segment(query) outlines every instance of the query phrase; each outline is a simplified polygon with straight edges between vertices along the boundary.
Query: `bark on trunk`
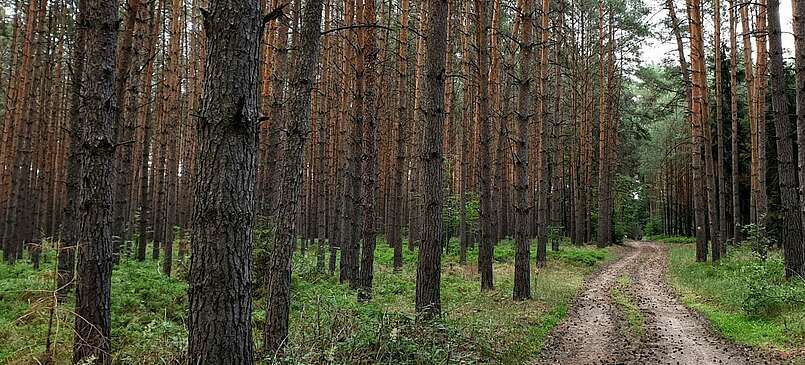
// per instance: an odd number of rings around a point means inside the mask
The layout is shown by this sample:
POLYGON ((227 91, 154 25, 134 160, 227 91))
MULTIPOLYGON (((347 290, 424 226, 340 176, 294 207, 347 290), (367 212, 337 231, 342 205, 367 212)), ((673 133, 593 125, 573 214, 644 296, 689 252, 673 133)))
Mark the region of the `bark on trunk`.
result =
POLYGON ((203 21, 207 40, 204 90, 201 108, 197 122, 197 172, 193 213, 192 253, 189 276, 188 361, 193 364, 252 364, 254 360, 251 326, 252 298, 252 230, 255 214, 255 196, 257 140, 258 130, 258 94, 260 34, 263 26, 258 3, 244 0, 223 1, 211 0, 203 21))
MULTIPOLYGON (((732 174, 731 179, 732 197, 733 243, 738 244, 741 240, 741 229, 742 229, 739 179, 740 175, 739 152, 738 147, 739 129, 737 87, 737 45, 736 22, 737 20, 734 0, 729 0, 730 42, 730 85, 731 131, 731 169, 732 174)), ((805 85, 805 76, 803 79, 803 85, 805 85)), ((803 121, 805 121, 805 114, 803 114, 803 121)), ((805 93, 803 99, 805 102, 805 93)))
POLYGON ((441 314, 440 294, 441 252, 441 242, 443 226, 442 215, 444 198, 442 161, 443 157, 442 139, 445 117, 444 108, 445 60, 447 30, 448 0, 429 0, 428 5, 428 26, 426 44, 425 90, 422 96, 423 115, 425 119, 424 152, 423 156, 424 178, 423 184, 425 208, 423 218, 422 242, 420 247, 416 282, 416 311, 424 318, 432 318, 441 314))
POLYGON ((81 221, 76 294, 75 339, 73 362, 78 363, 94 356, 93 364, 111 364, 110 331, 111 327, 110 312, 111 280, 113 259, 112 254, 112 182, 115 148, 114 131, 117 109, 115 91, 115 64, 117 37, 117 0, 82 0, 85 20, 86 63, 84 70, 84 79, 93 80, 85 85, 82 121, 83 128, 80 141, 83 153, 81 200, 79 211, 81 221))
POLYGON ((478 260, 478 269, 480 273, 482 290, 491 290, 493 286, 493 276, 492 263, 494 246, 493 242, 494 236, 492 224, 491 183, 491 172, 490 135, 491 123, 489 113, 489 51, 487 46, 488 32, 488 0, 475 0, 476 26, 476 42, 478 65, 476 72, 476 77, 478 84, 478 114, 480 149, 479 156, 480 214, 480 236, 478 260))
POLYGON ((528 144, 529 125, 532 113, 531 98, 531 85, 532 31, 531 27, 533 10, 533 3, 529 0, 523 0, 519 11, 521 15, 522 26, 520 36, 520 76, 518 88, 518 99, 516 153, 514 160, 515 174, 516 174, 514 187, 515 193, 515 238, 516 242, 513 299, 518 300, 531 299, 530 259, 529 219, 528 184, 528 144))
POLYGON ((797 178, 795 164, 795 159, 788 110, 788 104, 785 87, 785 73, 783 61, 779 12, 780 0, 768 0, 767 4, 770 69, 770 84, 772 88, 772 103, 777 139, 778 172, 780 191, 780 209, 783 216, 782 228, 780 236, 784 252, 785 274, 787 278, 805 278, 805 243, 802 239, 802 223, 800 213, 800 203, 797 191, 797 178))
POLYGON ((702 170, 702 146, 703 142, 702 127, 704 120, 704 102, 706 85, 701 16, 701 2, 697 0, 686 0, 691 36, 691 62, 692 82, 690 96, 691 115, 690 120, 691 126, 693 183, 696 236, 697 240, 696 249, 696 261, 703 262, 707 260, 707 246, 706 227, 707 223, 706 182, 702 170))

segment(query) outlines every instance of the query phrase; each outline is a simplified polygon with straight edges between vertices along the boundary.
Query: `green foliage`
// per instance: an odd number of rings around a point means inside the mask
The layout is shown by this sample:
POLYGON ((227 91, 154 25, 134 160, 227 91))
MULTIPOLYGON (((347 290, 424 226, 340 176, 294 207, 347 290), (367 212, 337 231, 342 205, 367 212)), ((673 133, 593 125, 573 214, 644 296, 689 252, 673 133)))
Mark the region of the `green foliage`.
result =
POLYGON ((656 235, 652 235, 650 236, 645 236, 644 239, 648 241, 654 241, 666 243, 671 244, 687 244, 696 243, 696 237, 678 236, 656 235))
MULTIPOLYGON (((446 232, 451 232, 457 235, 459 231, 460 219, 461 198, 459 194, 449 195, 443 209, 444 228, 446 232)), ((465 209, 467 229, 470 233, 478 232, 479 226, 478 226, 480 210, 480 200, 478 194, 473 192, 468 192, 465 194, 466 202, 465 209)))
MULTIPOLYGON (((545 338, 567 313, 569 305, 582 286, 585 276, 614 256, 608 249, 568 246, 557 252, 549 251, 548 265, 534 276, 534 300, 519 303, 512 300, 514 250, 512 240, 496 244, 495 265, 495 290, 480 293, 476 266, 477 248, 468 251, 468 265, 459 265, 457 253, 450 251, 443 256, 442 293, 443 317, 431 323, 416 321, 414 309, 416 252, 403 249, 404 268, 398 274, 391 270, 393 251, 383 239, 378 239, 373 298, 367 303, 359 302, 355 291, 339 283, 337 277, 316 271, 315 255, 295 254, 292 284, 291 331, 288 350, 282 361, 290 364, 393 363, 398 364, 479 363, 517 364, 533 361, 542 348, 545 338)), ((159 270, 159 263, 150 259, 142 263, 125 259, 115 268, 112 281, 112 345, 115 363, 169 364, 181 363, 186 347, 187 284, 183 280, 165 277, 159 270)), ((45 252, 42 270, 37 271, 24 261, 12 266, 0 264, 0 363, 19 364, 43 362, 53 277, 52 270, 55 255, 45 252)), ((54 340, 55 364, 69 364, 73 334, 72 297, 57 307, 54 340)), ((265 322, 264 292, 255 291, 254 330, 257 348, 265 322)), ((270 237, 270 231, 256 230, 255 255, 269 253, 264 240, 270 237)), ((272 359, 272 354, 261 354, 261 360, 272 359)), ((536 259, 536 250, 532 250, 532 260, 536 259)))
POLYGON ((641 235, 640 228, 643 227, 648 219, 648 204, 645 184, 637 177, 620 174, 615 179, 614 201, 613 240, 616 242, 622 242, 625 237, 630 237, 634 239, 639 239, 641 235))
POLYGON ((765 226, 760 224, 750 224, 743 227, 747 237, 746 241, 748 242, 752 250, 759 259, 765 261, 768 257, 770 247, 774 244, 774 240, 768 233, 765 226))
POLYGON ((672 283, 681 295, 686 305, 702 313, 724 336, 742 344, 763 348, 773 348, 790 351, 801 349, 805 340, 805 283, 798 281, 785 281, 784 268, 781 252, 770 251, 767 260, 760 260, 749 244, 730 248, 728 255, 716 264, 695 262, 695 249, 690 244, 672 246, 669 262, 669 272, 672 283))
POLYGON ((596 250, 580 247, 569 246, 559 251, 549 251, 548 255, 549 259, 557 259, 571 265, 578 266, 592 267, 604 261, 610 260, 613 256, 611 252, 607 250, 596 250))
POLYGON ((664 231, 664 223, 661 217, 657 216, 649 218, 644 227, 644 232, 643 232, 646 237, 653 236, 662 235, 664 231))
MULTIPOLYGON (((143 263, 125 259, 113 270, 111 311, 112 327, 112 347, 115 351, 114 362, 123 364, 140 363, 144 364, 175 363, 180 360, 186 350, 186 336, 187 286, 184 281, 166 277, 160 272, 159 262, 149 260, 143 263)), ((73 295, 68 296, 62 303, 54 302, 54 279, 55 253, 47 251, 43 254, 42 269, 36 271, 27 261, 21 261, 13 266, 0 264, 0 364, 26 364, 46 361, 45 346, 48 337, 50 313, 53 312, 52 341, 53 360, 57 364, 69 364, 74 334, 73 295)))

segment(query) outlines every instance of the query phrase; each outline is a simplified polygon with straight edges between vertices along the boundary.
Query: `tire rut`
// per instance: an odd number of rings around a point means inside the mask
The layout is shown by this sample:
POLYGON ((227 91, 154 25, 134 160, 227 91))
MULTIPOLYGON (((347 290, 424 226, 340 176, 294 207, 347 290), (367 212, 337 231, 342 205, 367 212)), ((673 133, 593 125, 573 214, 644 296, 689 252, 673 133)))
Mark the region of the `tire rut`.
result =
POLYGON ((566 320, 555 329, 547 341, 537 364, 737 364, 778 364, 782 362, 769 357, 764 359, 748 349, 732 344, 710 329, 708 322, 682 305, 666 282, 667 262, 667 247, 649 242, 631 242, 626 245, 630 249, 621 259, 607 267, 596 276, 588 280, 582 293, 575 302, 566 320), (612 303, 610 291, 622 274, 631 277, 629 294, 644 314, 646 334, 642 340, 631 339, 623 332, 626 325, 617 306, 612 303))
POLYGON ((619 327, 616 309, 611 300, 609 291, 617 279, 621 275, 634 265, 639 256, 639 250, 630 250, 619 260, 609 265, 597 275, 588 280, 581 295, 577 298, 566 320, 556 328, 546 344, 539 364, 607 364, 620 362, 620 357, 619 353, 625 344, 625 338, 616 335, 619 327))

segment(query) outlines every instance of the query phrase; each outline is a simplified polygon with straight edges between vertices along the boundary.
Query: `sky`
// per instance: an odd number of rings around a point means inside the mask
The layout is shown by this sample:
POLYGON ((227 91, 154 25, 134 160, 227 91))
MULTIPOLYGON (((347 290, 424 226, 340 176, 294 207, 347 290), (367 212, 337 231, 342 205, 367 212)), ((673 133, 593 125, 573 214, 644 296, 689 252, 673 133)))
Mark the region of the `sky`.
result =
MULTIPOLYGON (((649 22, 659 35, 646 40, 641 48, 642 55, 641 59, 648 63, 661 63, 663 59, 670 58, 675 62, 677 61, 675 40, 671 36, 671 32, 662 24, 668 17, 668 12, 664 6, 666 0, 645 0, 647 5, 650 9, 649 22), (662 36, 668 38, 663 40, 662 36)), ((782 42, 785 57, 793 57, 794 45, 794 40, 792 28, 792 0, 780 0, 780 11, 782 34, 782 42)), ((727 0, 722 0, 722 41, 729 45, 729 19, 727 9, 727 0)), ((705 28, 707 32, 705 36, 705 42, 712 41, 713 21, 712 16, 706 16, 705 23, 705 28)), ((677 6, 677 17, 682 21, 687 21, 684 5, 684 1, 676 0, 677 6)), ((739 33, 741 28, 740 16, 736 25, 739 33)), ((741 46, 740 32, 738 36, 739 50, 741 46)), ((706 49, 712 50, 712 45, 706 45, 706 49)), ((711 3, 704 6, 712 7, 711 3)))

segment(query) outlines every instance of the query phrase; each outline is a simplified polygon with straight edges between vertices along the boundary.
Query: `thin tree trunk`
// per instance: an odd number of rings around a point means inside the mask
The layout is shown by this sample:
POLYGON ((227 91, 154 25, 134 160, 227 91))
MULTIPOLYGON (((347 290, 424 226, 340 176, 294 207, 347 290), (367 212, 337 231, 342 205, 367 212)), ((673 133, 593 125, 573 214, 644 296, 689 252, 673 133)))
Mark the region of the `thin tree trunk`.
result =
POLYGON ((491 182, 490 163, 491 159, 490 148, 491 121, 489 114, 489 51, 487 46, 488 32, 488 0, 475 0, 476 24, 476 42, 478 65, 476 72, 476 77, 478 84, 478 114, 480 149, 479 155, 480 215, 480 236, 478 260, 478 269, 480 273, 482 290, 491 290, 493 286, 493 266, 494 234, 492 225, 491 182))
MULTIPOLYGON (((794 20, 793 25, 795 36, 796 92, 797 138, 797 146, 805 146, 805 4, 796 1, 792 3, 794 6, 794 20)), ((799 186, 800 215, 802 222, 802 227, 805 227, 805 194, 805 148, 798 148, 799 186)))
POLYGON ((758 188, 756 134, 756 115, 755 110, 756 106, 755 97, 756 91, 754 85, 754 76, 752 56, 752 51, 750 27, 748 13, 748 5, 745 1, 740 7, 740 11, 742 27, 742 37, 743 47, 745 80, 747 92, 747 102, 748 116, 750 127, 750 137, 751 143, 750 152, 751 156, 750 177, 750 222, 754 223, 757 222, 757 212, 758 188))
POLYGON ((273 246, 268 282, 268 302, 266 328, 264 334, 265 348, 269 357, 280 354, 287 343, 290 302, 292 251, 296 237, 295 222, 299 208, 299 197, 302 189, 304 160, 307 137, 310 131, 311 95, 315 76, 314 71, 318 62, 320 31, 323 4, 321 0, 311 0, 306 3, 300 44, 298 50, 296 66, 290 79, 289 102, 287 112, 288 119, 286 124, 289 128, 285 144, 283 161, 284 165, 277 230, 273 246))
POLYGON ((448 0, 428 0, 428 12, 425 66, 425 87, 421 102, 425 124, 423 164, 424 169, 423 180, 425 209, 423 217, 422 241, 419 252, 416 282, 416 311, 424 318, 433 318, 441 315, 440 288, 441 264, 441 242, 443 226, 442 215, 444 199, 442 157, 443 159, 442 142, 443 128, 445 119, 444 106, 445 60, 447 34, 448 0))
POLYGON ((707 260, 707 239, 705 229, 707 222, 707 212, 705 192, 706 188, 706 182, 702 172, 702 126, 704 122, 704 102, 706 85, 701 16, 701 5, 700 0, 686 0, 691 37, 691 63, 692 81, 690 102, 691 100, 691 124, 693 184, 696 233, 697 242, 696 253, 696 261, 703 262, 707 260))
POLYGON ((398 116, 396 128, 396 150, 394 176, 393 183, 391 229, 389 233, 389 242, 394 250, 393 266, 395 270, 400 270, 402 266, 402 248, 401 229, 403 193, 403 172, 405 168, 404 152, 405 148, 405 133, 410 123, 408 119, 407 64, 408 33, 409 15, 409 0, 402 0, 400 32, 398 40, 398 53, 397 108, 398 116))
POLYGON ((609 144, 610 134, 613 133, 609 120, 609 115, 611 112, 608 107, 607 99, 610 92, 605 71, 605 47, 604 40, 606 37, 604 33, 604 1, 600 0, 599 5, 599 90, 600 94, 599 101, 599 179, 598 199, 599 211, 597 233, 597 247, 606 247, 612 243, 612 227, 610 223, 612 211, 609 205, 611 190, 609 183, 610 168, 609 163, 610 148, 609 144))
MULTIPOLYGON (((518 10, 521 15, 520 44, 520 77, 518 87, 518 99, 516 153, 514 160, 516 179, 514 187, 516 197, 515 202, 515 236, 516 242, 513 299, 518 300, 531 299, 530 256, 530 244, 528 228, 529 215, 528 202, 528 132, 532 109, 530 101, 531 85, 532 31, 531 26, 532 22, 533 6, 531 0, 523 0, 518 10)), ((543 48, 543 58, 545 55, 545 48, 543 48)))
MULTIPOLYGON (((730 43, 730 85, 731 131, 731 153, 732 187, 733 243, 738 244, 741 240, 741 215, 740 192, 739 177, 740 179, 739 149, 739 130, 737 90, 738 86, 737 79, 737 53, 736 12, 734 0, 729 0, 730 43)), ((805 114, 803 114, 803 124, 805 127, 805 114)), ((805 77, 803 77, 803 86, 805 86, 805 77)), ((803 101, 805 101, 805 94, 803 94, 803 101)))
POLYGON ((715 29, 714 34, 715 62, 715 104, 717 131, 716 135, 717 143, 717 159, 714 165, 717 182, 718 221, 719 233, 719 257, 725 252, 727 233, 727 211, 728 197, 726 189, 726 181, 724 165, 725 155, 723 109, 722 102, 723 98, 722 83, 722 60, 721 27, 721 0, 714 0, 714 24, 715 29))
MULTIPOLYGON (((66 200, 62 217, 63 232, 63 241, 60 245, 58 255, 58 293, 60 297, 64 298, 72 286, 74 277, 75 255, 81 231, 79 213, 81 190, 82 165, 81 158, 83 154, 81 140, 83 125, 80 112, 81 108, 82 96, 86 49, 86 32, 84 27, 76 27, 76 32, 73 53, 73 62, 70 92, 69 128, 67 135, 69 141, 65 189, 66 200)), ((79 25, 83 23, 86 10, 84 9, 85 1, 80 1, 76 21, 79 25)))
POLYGON ((756 116, 757 182, 758 180, 757 201, 757 217, 760 224, 765 225, 768 219, 767 172, 767 165, 766 146, 767 142, 766 129, 766 108, 767 82, 766 78, 767 68, 767 32, 766 25, 767 19, 766 0, 759 0, 757 4, 758 13, 756 19, 756 47, 758 54, 754 81, 755 85, 755 100, 756 106, 754 111, 756 116))

